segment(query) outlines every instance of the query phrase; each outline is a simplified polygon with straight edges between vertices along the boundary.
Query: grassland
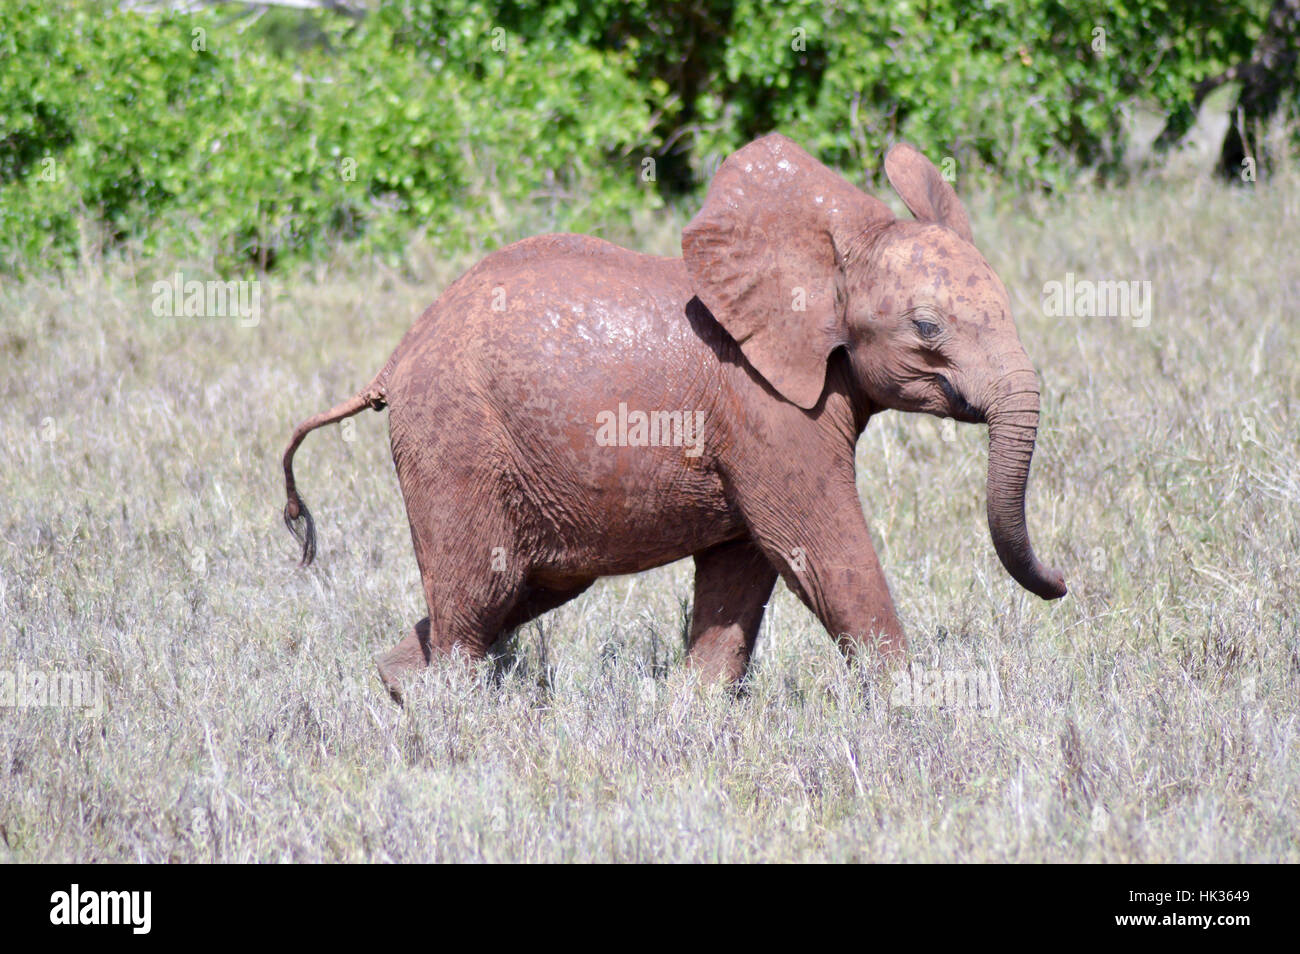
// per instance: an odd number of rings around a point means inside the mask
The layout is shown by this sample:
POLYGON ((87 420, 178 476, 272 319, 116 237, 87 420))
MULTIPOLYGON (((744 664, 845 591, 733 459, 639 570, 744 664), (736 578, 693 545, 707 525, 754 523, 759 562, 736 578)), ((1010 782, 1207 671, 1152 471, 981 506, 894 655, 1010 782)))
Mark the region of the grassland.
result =
MULTIPOLYGON (((104 711, 27 705, 0 709, 0 858, 17 861, 787 861, 1300 861, 1300 464, 1299 177, 1285 173, 1249 192, 1170 172, 1046 201, 973 200, 976 237, 1010 289, 1023 339, 1042 376, 1045 417, 1030 493, 1030 525, 1039 554, 1065 571, 1072 594, 1048 605, 1020 590, 998 566, 983 520, 984 429, 895 414, 876 417, 859 444, 859 487, 917 661, 934 670, 992 670, 1000 690, 998 710, 891 706, 888 685, 855 679, 813 617, 782 587, 770 605, 747 695, 697 688, 680 666, 691 576, 690 562, 610 581, 519 633, 494 665, 440 668, 415 681, 402 711, 382 694, 371 662, 425 612, 382 415, 314 434, 298 456, 299 483, 319 522, 321 554, 305 571, 282 524, 279 456, 293 423, 364 384, 418 312, 476 255, 447 259, 422 242, 400 269, 339 261, 264 281, 261 320, 155 317, 150 284, 179 270, 206 279, 202 263, 97 260, 66 276, 0 281, 0 670, 89 670, 103 677, 104 711), (1154 307, 1147 328, 1121 318, 1046 318, 1040 292, 1069 273, 1093 280, 1151 281, 1154 307)), ((648 251, 672 253, 685 212, 627 224, 609 236, 648 251)))

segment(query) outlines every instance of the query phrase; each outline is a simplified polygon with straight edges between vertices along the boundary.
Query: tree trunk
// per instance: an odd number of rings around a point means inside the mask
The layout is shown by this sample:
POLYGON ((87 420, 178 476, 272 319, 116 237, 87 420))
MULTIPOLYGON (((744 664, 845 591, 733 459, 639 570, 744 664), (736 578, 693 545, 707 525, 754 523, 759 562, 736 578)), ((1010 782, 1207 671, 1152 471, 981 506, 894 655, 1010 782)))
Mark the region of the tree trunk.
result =
POLYGON ((1156 147, 1162 150, 1172 145, 1185 135, 1206 97, 1226 83, 1240 82, 1242 87, 1229 113, 1229 125, 1222 143, 1216 171, 1224 179, 1235 182, 1254 181, 1267 162, 1261 152, 1262 142, 1251 139, 1278 110, 1282 103, 1284 94, 1298 90, 1297 63, 1300 58, 1300 0, 1274 0, 1263 31, 1248 60, 1203 81, 1197 86, 1191 115, 1187 122, 1180 123, 1170 120, 1157 140, 1156 147))

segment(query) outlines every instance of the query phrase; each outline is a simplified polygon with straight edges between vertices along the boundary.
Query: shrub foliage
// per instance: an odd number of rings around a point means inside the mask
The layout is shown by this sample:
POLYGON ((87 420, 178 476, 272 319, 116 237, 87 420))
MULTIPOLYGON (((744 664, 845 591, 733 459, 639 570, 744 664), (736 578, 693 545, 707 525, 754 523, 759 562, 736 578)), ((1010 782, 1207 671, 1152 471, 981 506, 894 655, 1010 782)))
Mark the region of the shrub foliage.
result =
POLYGON ((416 228, 449 247, 502 240, 501 225, 522 210, 556 228, 585 230, 698 188, 722 156, 757 135, 778 128, 856 176, 895 138, 908 138, 956 170, 990 172, 1021 188, 1060 189, 1082 168, 1112 169, 1120 157, 1120 116, 1139 97, 1184 123, 1200 83, 1248 57, 1269 12, 1267 0, 1098 2, 934 0, 880 4, 864 0, 503 0, 407 0, 382 4, 361 19, 325 12, 277 11, 260 18, 242 17, 230 5, 184 13, 113 9, 95 3, 0 0, 0 268, 53 267, 91 243, 126 244, 147 255, 165 247, 232 266, 268 268, 285 259, 310 257, 341 237, 371 252, 394 252, 416 228))

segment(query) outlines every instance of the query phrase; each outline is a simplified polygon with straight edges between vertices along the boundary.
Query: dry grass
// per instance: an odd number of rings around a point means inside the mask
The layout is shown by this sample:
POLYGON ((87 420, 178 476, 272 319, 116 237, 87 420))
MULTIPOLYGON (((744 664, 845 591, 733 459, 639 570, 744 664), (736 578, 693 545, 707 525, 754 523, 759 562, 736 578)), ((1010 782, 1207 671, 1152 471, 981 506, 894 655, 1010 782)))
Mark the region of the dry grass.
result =
MULTIPOLYGON (((860 489, 917 659, 933 669, 993 670, 1002 693, 999 712, 890 706, 887 688, 851 679, 816 621, 782 588, 770 607, 748 696, 695 688, 680 667, 690 563, 604 583, 522 633, 496 667, 442 669, 417 682, 401 712, 380 692, 371 661, 424 612, 382 417, 358 417, 352 442, 337 428, 314 434, 298 457, 299 480, 319 522, 322 552, 310 571, 295 569, 295 546, 280 524, 279 455, 292 423, 350 393, 378 367, 415 315, 464 265, 418 249, 402 274, 337 266, 265 283, 262 323, 154 317, 149 283, 173 268, 89 267, 75 276, 1 287, 0 669, 88 669, 104 674, 105 712, 33 707, 0 709, 0 856, 19 861, 474 860, 1298 861, 1300 456, 1296 232, 1300 184, 1293 176, 1249 192, 1171 178, 1029 208, 973 202, 977 234, 1012 292, 1024 341, 1043 374, 1046 419, 1031 492, 1031 528, 1041 555, 1065 569, 1072 595, 1050 606, 1020 591, 997 565, 983 520, 984 429, 963 426, 946 442, 935 420, 884 414, 860 441, 860 489), (1149 328, 1118 319, 1046 319, 1038 305, 1041 287, 1069 271, 1091 279, 1151 280, 1156 304, 1149 328)), ((640 248, 670 252, 682 220, 669 216, 634 227, 640 248)))

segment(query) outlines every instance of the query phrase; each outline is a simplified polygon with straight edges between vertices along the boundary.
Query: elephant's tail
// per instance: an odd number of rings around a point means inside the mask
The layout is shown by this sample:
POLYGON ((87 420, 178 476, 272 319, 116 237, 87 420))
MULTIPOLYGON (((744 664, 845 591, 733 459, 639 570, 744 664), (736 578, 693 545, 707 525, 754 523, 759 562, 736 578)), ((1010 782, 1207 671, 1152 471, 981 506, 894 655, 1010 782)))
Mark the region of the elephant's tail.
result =
POLYGON ((314 521, 296 489, 292 466, 293 456, 305 436, 315 429, 352 416, 369 407, 377 411, 387 406, 386 382, 391 363, 363 390, 327 411, 308 418, 297 425, 283 457, 287 502, 284 512, 285 524, 302 546, 301 566, 310 565, 316 553, 316 539, 314 521))

